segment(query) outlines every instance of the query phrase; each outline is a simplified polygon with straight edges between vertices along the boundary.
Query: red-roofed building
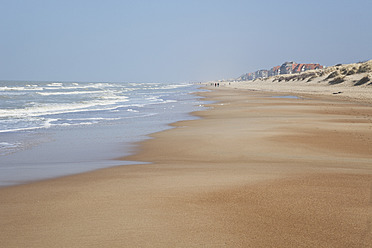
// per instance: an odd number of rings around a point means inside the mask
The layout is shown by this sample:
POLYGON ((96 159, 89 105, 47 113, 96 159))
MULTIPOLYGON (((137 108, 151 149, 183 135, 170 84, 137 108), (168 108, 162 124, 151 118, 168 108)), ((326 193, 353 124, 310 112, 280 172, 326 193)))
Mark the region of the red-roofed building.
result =
POLYGON ((276 66, 270 69, 268 75, 269 73, 269 77, 271 76, 275 76, 280 74, 280 67, 282 66, 276 66))
POLYGON ((293 73, 299 73, 305 71, 305 64, 296 64, 295 68, 293 69, 293 73))
POLYGON ((321 69, 324 67, 319 64, 306 64, 305 66, 305 70, 316 70, 321 69))

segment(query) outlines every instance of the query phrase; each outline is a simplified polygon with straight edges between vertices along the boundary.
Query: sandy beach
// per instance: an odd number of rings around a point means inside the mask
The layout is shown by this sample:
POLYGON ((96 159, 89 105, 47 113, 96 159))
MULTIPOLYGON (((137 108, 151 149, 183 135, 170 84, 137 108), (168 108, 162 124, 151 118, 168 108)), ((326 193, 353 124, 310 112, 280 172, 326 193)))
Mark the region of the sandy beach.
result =
POLYGON ((288 86, 282 89, 256 82, 249 85, 241 83, 224 83, 218 88, 207 86, 213 91, 200 93, 211 102, 209 110, 193 113, 201 119, 174 123, 172 129, 151 135, 152 139, 139 143, 136 155, 120 159, 149 162, 153 164, 119 166, 82 174, 0 189, 0 242, 2 247, 372 247, 372 107, 367 97, 351 98, 345 93, 335 95, 331 93, 347 90, 327 88, 327 94, 323 94, 313 88, 309 87, 300 92, 288 86), (300 98, 287 98, 288 92, 300 98))

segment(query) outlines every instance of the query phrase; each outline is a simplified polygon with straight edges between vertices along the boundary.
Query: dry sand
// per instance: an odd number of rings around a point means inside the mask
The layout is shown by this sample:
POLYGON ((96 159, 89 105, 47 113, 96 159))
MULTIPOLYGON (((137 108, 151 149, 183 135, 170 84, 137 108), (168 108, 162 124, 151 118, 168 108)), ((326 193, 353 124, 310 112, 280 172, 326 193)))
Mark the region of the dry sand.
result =
POLYGON ((123 159, 154 162, 152 164, 121 166, 67 177, 0 189, 0 247, 372 247, 372 105, 319 97, 292 99, 271 97, 279 94, 221 87, 213 92, 202 93, 210 100, 216 101, 209 110, 195 113, 203 119, 176 123, 173 129, 151 135, 155 138, 141 143, 137 154, 123 159))

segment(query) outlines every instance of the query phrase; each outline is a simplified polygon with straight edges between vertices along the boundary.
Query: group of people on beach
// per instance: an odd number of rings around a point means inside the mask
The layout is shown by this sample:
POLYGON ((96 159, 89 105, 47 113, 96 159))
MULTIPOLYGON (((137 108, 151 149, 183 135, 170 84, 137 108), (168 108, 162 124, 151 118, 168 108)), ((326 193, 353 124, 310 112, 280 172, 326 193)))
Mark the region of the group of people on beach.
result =
POLYGON ((214 84, 215 87, 219 87, 219 83, 211 83, 212 87, 214 84))

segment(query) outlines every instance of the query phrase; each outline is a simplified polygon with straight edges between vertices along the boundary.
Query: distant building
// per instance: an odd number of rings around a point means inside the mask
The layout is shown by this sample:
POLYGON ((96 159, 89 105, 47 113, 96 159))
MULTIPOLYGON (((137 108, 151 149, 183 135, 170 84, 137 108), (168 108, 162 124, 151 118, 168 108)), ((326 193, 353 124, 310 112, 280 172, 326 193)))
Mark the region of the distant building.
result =
POLYGON ((248 76, 248 80, 255 80, 256 78, 255 77, 255 73, 249 73, 247 74, 248 76))
POLYGON ((305 66, 305 71, 308 70, 314 70, 323 69, 323 66, 319 64, 307 64, 303 65, 305 66))
POLYGON ((298 65, 294 62, 286 62, 282 64, 280 68, 280 74, 292 74, 295 66, 298 65))
POLYGON ((268 70, 260 70, 255 72, 255 77, 258 78, 267 78, 268 76, 268 70))
POLYGON ((293 70, 293 73, 300 73, 304 71, 305 71, 305 64, 296 64, 296 65, 293 70))
POLYGON ((247 73, 243 75, 238 79, 245 81, 252 80, 256 79, 255 78, 255 73, 247 73))
POLYGON ((280 74, 280 70, 281 66, 276 66, 272 68, 268 71, 268 75, 269 77, 278 75, 280 74))
POLYGON ((264 70, 259 70, 255 72, 247 73, 241 76, 239 79, 244 81, 249 80, 254 80, 258 78, 265 78, 284 74, 288 74, 299 73, 309 70, 316 70, 325 68, 322 65, 318 64, 300 64, 293 62, 285 62, 280 66, 276 66, 268 70, 262 69, 264 70))

